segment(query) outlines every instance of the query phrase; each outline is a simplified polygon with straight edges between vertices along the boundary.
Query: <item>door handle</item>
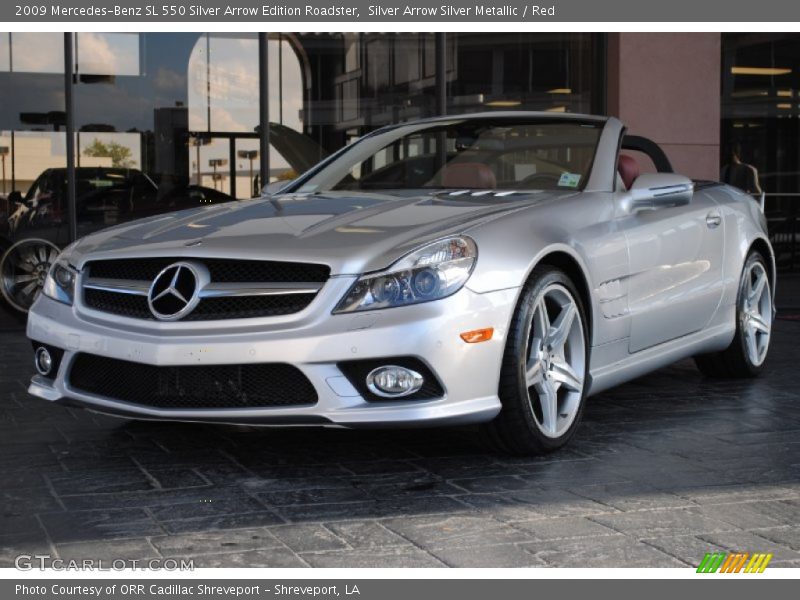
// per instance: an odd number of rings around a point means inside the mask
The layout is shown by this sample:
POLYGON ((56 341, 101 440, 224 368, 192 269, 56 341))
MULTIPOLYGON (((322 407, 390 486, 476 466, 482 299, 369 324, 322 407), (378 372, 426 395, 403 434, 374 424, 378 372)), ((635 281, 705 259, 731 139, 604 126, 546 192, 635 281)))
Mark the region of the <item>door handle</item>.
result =
POLYGON ((712 211, 707 214, 706 218, 706 222, 709 229, 713 229, 717 227, 721 224, 721 216, 717 211, 712 211))

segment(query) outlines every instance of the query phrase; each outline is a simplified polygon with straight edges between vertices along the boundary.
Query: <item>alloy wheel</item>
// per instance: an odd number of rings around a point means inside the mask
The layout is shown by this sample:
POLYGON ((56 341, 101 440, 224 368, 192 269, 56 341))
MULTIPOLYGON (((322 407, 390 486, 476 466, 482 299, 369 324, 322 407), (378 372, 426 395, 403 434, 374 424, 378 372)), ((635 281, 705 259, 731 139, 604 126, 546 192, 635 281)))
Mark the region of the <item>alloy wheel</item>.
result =
POLYGON ((765 359, 769 345, 773 315, 771 291, 766 269, 761 262, 753 261, 744 274, 739 308, 740 320, 740 325, 745 344, 745 348, 749 361, 755 366, 760 366, 765 359))
POLYGON ((550 438, 560 437, 569 429, 578 414, 583 394, 586 366, 586 344, 583 325, 577 303, 567 288, 559 284, 551 284, 540 292, 535 301, 526 350, 526 386, 536 425, 544 435, 550 438))

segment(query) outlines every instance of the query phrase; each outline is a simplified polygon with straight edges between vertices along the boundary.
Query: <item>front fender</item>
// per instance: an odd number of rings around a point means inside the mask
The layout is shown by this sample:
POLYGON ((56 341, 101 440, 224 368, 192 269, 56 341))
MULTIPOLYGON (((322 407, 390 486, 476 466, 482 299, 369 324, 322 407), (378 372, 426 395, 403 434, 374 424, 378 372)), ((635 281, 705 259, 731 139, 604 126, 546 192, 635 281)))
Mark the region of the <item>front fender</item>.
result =
POLYGON ((627 293, 626 289, 629 260, 625 236, 615 230, 611 195, 603 193, 582 193, 570 198, 557 200, 545 206, 538 206, 469 231, 478 246, 478 260, 475 270, 467 285, 471 291, 482 293, 511 288, 521 289, 535 267, 550 256, 558 255, 556 263, 567 268, 583 296, 590 322, 592 343, 599 344, 625 337, 627 333, 625 316, 610 315, 606 318, 600 318, 599 290, 611 289, 624 303, 627 293))

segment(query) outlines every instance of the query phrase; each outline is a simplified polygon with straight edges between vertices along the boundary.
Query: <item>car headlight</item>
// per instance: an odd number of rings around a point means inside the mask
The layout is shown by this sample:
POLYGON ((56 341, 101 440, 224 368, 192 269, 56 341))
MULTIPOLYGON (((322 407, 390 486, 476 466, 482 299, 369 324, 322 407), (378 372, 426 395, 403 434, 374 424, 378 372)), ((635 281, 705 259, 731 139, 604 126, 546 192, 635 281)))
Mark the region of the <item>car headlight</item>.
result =
POLYGON ((463 236, 457 236, 436 241, 420 248, 402 258, 387 270, 361 276, 336 307, 333 313, 342 313, 387 308, 415 304, 444 298, 453 294, 463 287, 472 272, 477 256, 477 248, 473 239, 463 236))
POLYGON ((43 293, 50 298, 68 305, 72 305, 74 300, 74 293, 77 274, 66 262, 58 259, 53 265, 47 275, 43 288, 43 293))

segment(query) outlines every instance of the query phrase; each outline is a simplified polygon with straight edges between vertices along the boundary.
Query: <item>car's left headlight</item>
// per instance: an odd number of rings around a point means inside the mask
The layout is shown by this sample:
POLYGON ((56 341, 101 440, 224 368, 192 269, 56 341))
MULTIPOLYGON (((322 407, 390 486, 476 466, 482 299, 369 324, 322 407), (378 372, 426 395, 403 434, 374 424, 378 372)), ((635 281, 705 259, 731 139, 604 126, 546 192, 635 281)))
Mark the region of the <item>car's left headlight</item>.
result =
POLYGON ((53 265, 48 273, 42 290, 45 295, 50 298, 68 305, 72 305, 74 300, 74 295, 77 272, 73 269, 64 260, 57 260, 53 265))
POLYGON ((387 308, 420 303, 444 298, 453 294, 463 287, 473 270, 477 256, 477 246, 471 238, 464 236, 457 236, 440 240, 426 245, 405 256, 385 271, 362 275, 336 307, 333 313, 342 313, 387 308))

